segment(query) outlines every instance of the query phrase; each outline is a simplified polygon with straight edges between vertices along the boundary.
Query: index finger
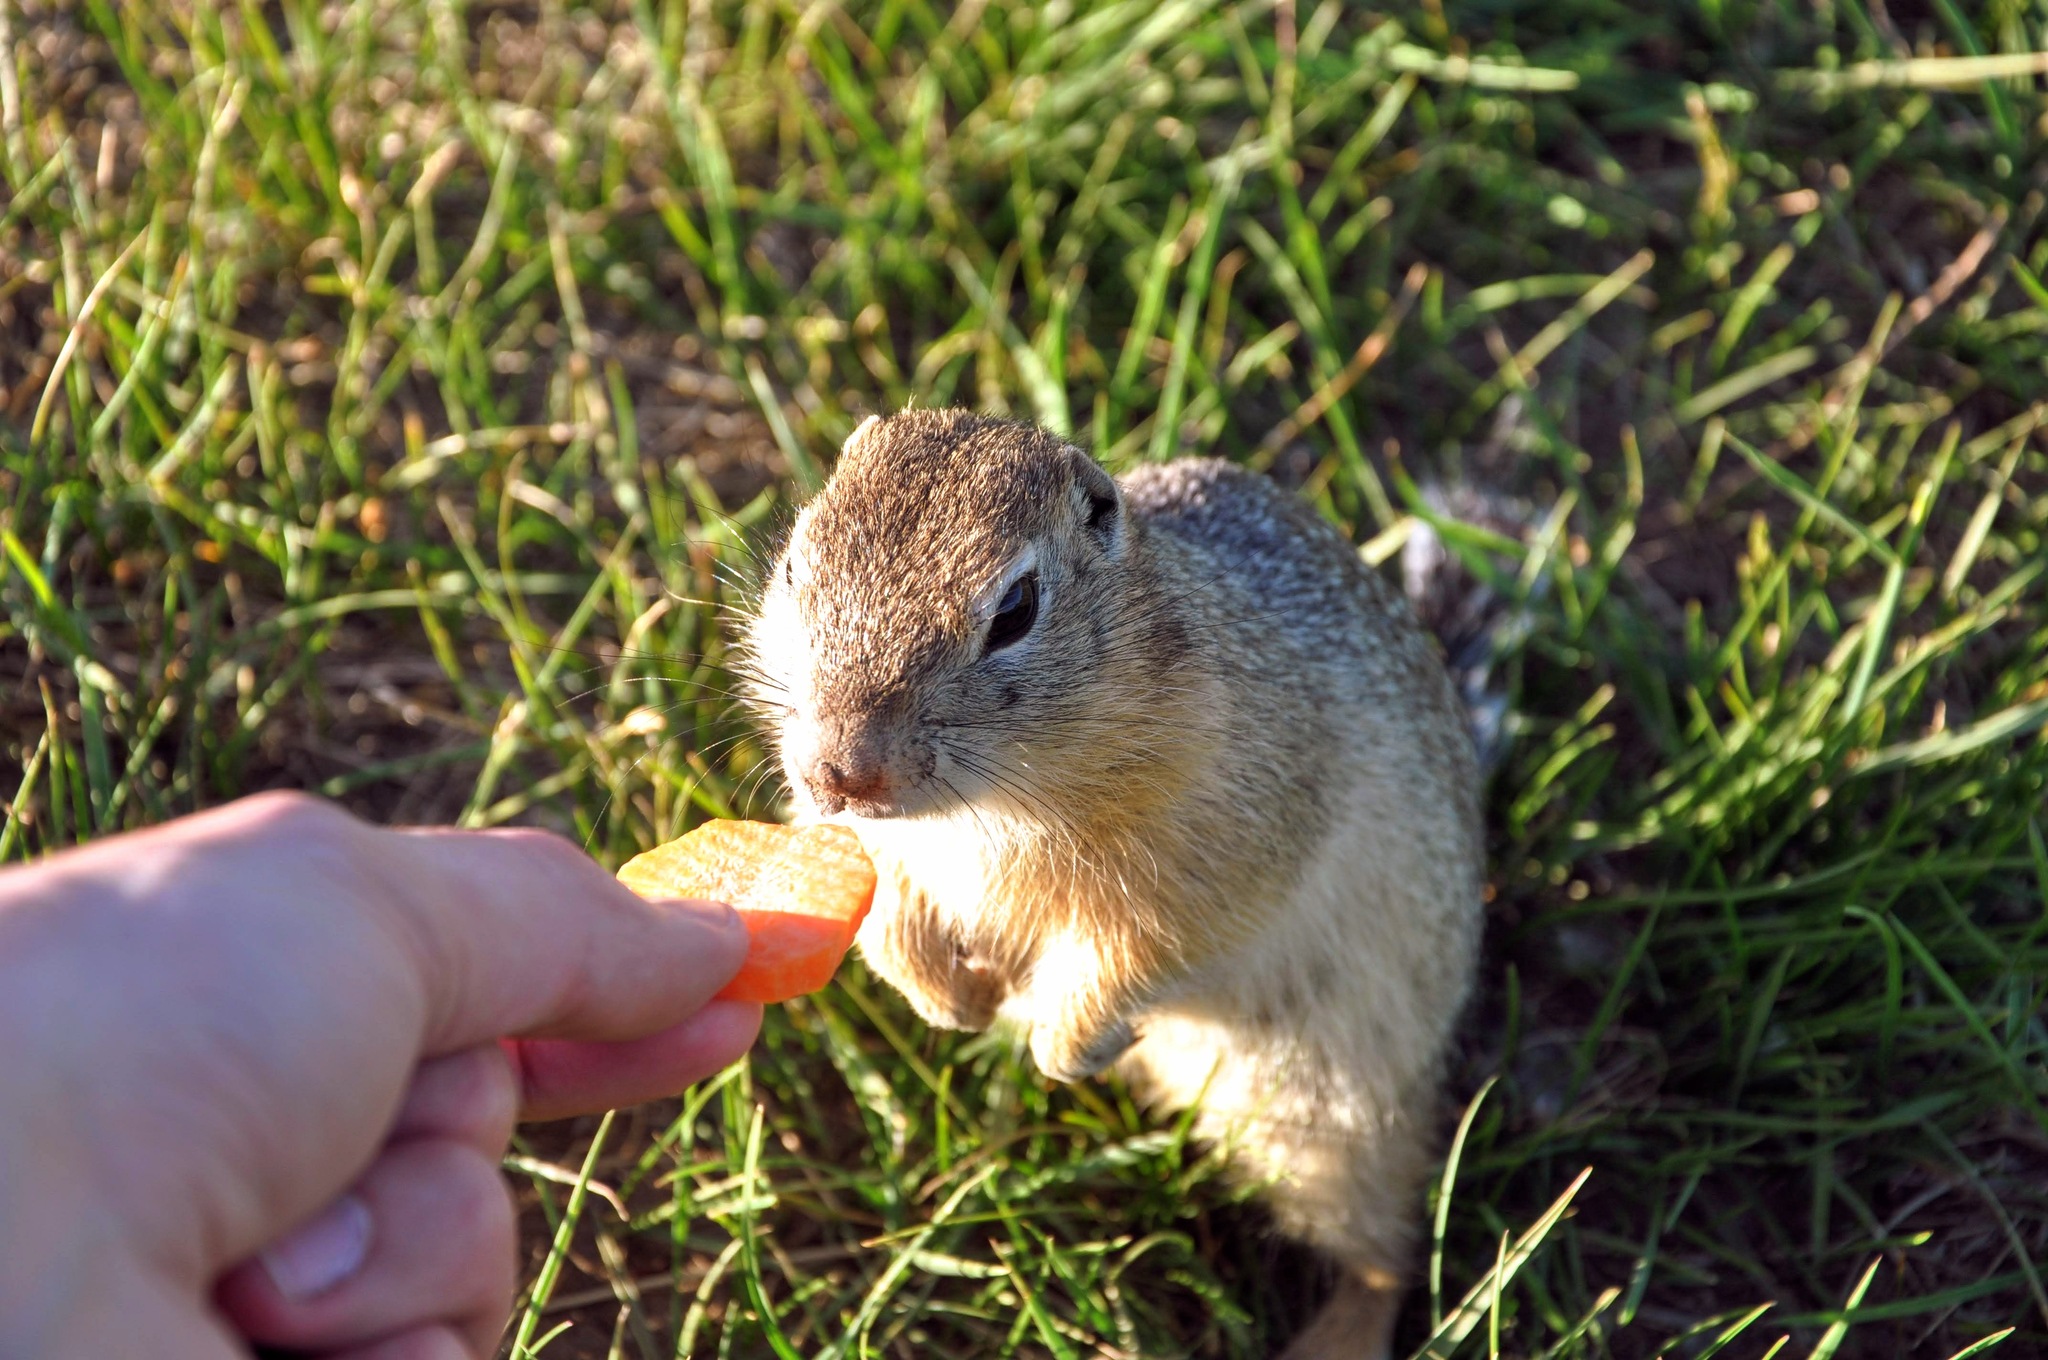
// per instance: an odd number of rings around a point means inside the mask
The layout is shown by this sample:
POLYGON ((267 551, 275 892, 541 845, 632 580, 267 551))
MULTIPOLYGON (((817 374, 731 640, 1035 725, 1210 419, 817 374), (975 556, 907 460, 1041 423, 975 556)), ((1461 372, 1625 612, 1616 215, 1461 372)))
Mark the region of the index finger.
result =
POLYGON ((421 977, 427 1006, 424 1052, 435 1055, 507 1035, 614 1041, 641 1038, 676 1025, 703 1008, 739 968, 747 949, 746 931, 732 908, 716 902, 646 902, 567 841, 540 830, 369 832, 386 840, 373 867, 392 889, 384 895, 403 946, 421 977))

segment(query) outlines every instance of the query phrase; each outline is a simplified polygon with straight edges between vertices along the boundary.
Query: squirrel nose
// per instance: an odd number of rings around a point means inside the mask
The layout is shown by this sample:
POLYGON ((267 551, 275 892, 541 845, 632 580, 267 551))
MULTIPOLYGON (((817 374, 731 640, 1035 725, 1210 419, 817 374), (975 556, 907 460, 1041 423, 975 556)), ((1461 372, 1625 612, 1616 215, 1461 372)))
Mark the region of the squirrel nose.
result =
POLYGON ((806 715, 794 715, 784 732, 783 751, 786 770, 826 816, 844 811, 849 803, 885 804, 893 800, 899 781, 895 771, 896 727, 889 714, 879 714, 871 706, 806 715))
POLYGON ((824 812, 831 814, 843 810, 849 801, 878 802, 888 794, 890 783, 881 761, 869 752, 856 749, 837 751, 813 760, 804 770, 803 777, 824 812))

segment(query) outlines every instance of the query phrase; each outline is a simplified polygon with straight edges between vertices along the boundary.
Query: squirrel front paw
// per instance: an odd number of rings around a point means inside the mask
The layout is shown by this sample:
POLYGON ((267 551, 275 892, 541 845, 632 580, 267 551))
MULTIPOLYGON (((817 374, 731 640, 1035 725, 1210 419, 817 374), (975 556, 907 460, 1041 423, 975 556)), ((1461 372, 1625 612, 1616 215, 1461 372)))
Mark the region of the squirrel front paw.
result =
POLYGON ((943 1027, 977 1032, 988 1029, 1007 994, 1007 987, 988 962, 956 946, 951 967, 942 985, 917 1004, 929 1022, 943 1027))
POLYGON ((1136 1042, 1138 1036, 1128 1020, 1120 1018, 1107 1027, 1084 1033, 1059 1026, 1039 1026, 1032 1031, 1031 1042, 1034 1060, 1042 1074, 1061 1083, 1077 1082, 1105 1071, 1136 1042))
POLYGON ((966 955, 948 964, 929 957, 912 961, 870 958, 870 963, 898 988, 923 1020, 936 1028, 980 1032, 991 1027, 1007 990, 993 973, 966 955))
POLYGON ((905 996, 923 1020, 938 1028, 979 1031, 989 1028, 1009 989, 1001 971, 968 950, 921 899, 913 899, 885 916, 873 915, 859 937, 867 963, 905 996))

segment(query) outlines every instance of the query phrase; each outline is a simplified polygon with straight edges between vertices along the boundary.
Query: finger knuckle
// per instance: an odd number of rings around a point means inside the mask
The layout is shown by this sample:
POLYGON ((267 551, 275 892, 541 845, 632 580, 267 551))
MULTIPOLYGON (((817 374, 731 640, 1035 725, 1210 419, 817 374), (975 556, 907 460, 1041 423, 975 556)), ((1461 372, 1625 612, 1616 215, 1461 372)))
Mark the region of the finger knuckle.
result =
POLYGON ((433 1325, 381 1344, 366 1353, 365 1360, 477 1360, 489 1354, 488 1350, 478 1348, 454 1328, 442 1325, 433 1325))
POLYGON ((448 1274, 442 1284, 446 1318, 492 1315, 502 1319, 514 1293, 517 1220, 510 1192, 496 1161, 469 1144, 438 1139, 411 1148, 415 1172, 431 1180, 434 1232, 441 1241, 460 1245, 443 1257, 448 1274))
POLYGON ((618 886, 583 850, 561 835, 535 828, 509 828, 489 833, 530 868, 537 881, 547 881, 554 890, 586 900, 592 910, 604 910, 634 904, 633 895, 618 886))
POLYGON ((551 869, 580 872, 588 868, 591 862, 585 854, 566 838, 544 829, 520 827, 495 830, 491 834, 507 846, 551 869))
POLYGON ((313 795, 295 790, 276 790, 252 795, 240 802, 241 813, 255 826, 267 832, 294 835, 328 835, 353 825, 353 818, 333 804, 313 795))
POLYGON ((491 1319, 493 1326, 510 1311, 517 1286, 517 1215, 508 1186, 494 1164, 479 1156, 471 1159, 478 1175, 467 1212, 475 1246, 465 1292, 473 1304, 472 1315, 491 1319))
POLYGON ((444 1191, 444 1226, 449 1232, 469 1241, 497 1243, 512 1240, 516 1232, 510 1194, 496 1163, 479 1150, 466 1144, 446 1143, 437 1150, 442 1163, 439 1172, 444 1191))
POLYGON ((522 1094, 522 1080, 511 1056, 501 1047, 493 1044, 483 1055, 477 1079, 477 1124, 480 1136, 501 1152, 515 1128, 522 1094))

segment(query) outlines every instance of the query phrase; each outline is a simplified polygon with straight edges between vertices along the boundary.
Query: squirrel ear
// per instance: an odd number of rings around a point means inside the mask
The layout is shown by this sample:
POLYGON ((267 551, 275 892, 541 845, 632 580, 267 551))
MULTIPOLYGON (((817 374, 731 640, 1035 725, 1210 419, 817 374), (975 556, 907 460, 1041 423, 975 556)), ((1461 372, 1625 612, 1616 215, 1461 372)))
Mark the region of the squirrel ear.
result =
POLYGON ((1076 449, 1070 451, 1069 460, 1072 466, 1077 505, 1084 527, 1097 537, 1103 548, 1113 554, 1120 547, 1123 534, 1123 506, 1121 492, 1112 477, 1086 453, 1076 449))
POLYGON ((880 423, 881 417, 877 414, 869 414, 856 428, 843 443, 841 451, 842 457, 851 454, 876 425, 880 423))

